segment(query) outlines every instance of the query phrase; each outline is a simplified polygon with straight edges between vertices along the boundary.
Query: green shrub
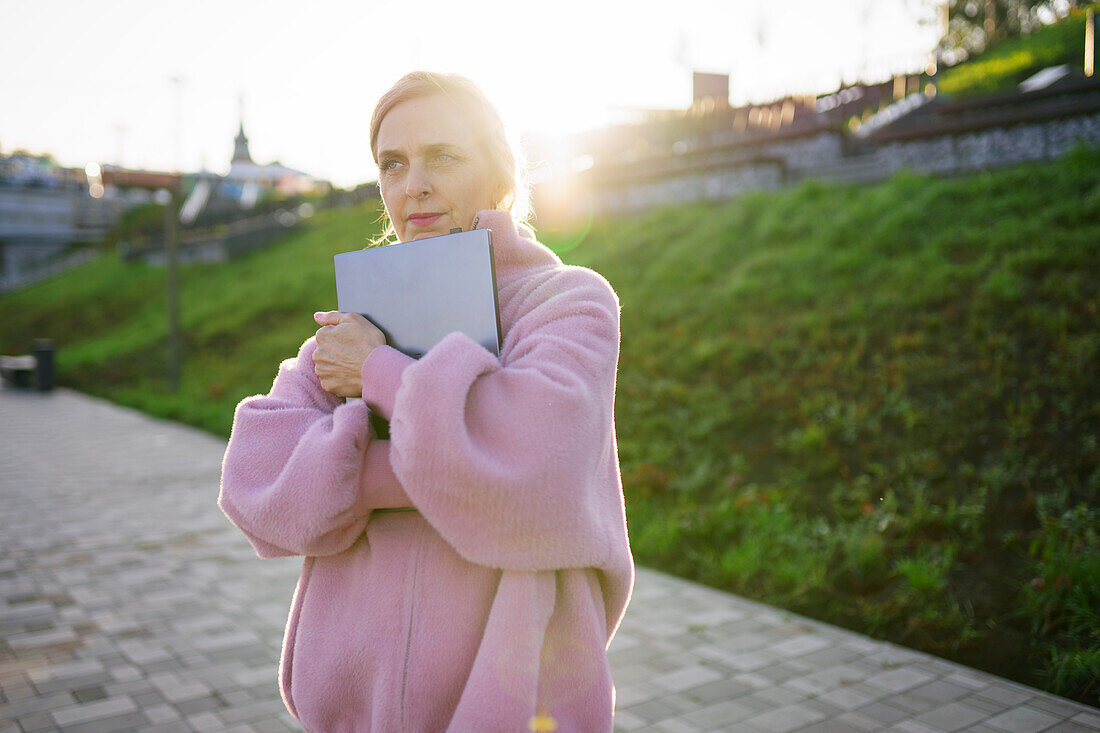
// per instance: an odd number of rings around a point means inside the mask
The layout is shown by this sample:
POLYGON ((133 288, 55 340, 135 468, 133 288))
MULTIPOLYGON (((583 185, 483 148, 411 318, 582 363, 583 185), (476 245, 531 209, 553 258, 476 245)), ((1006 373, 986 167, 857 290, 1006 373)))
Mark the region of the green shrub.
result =
POLYGON ((1038 505, 1042 524, 1029 549, 1034 576, 1022 587, 1024 614, 1030 621, 1035 640, 1034 656, 1046 664, 1042 671, 1049 681, 1049 688, 1060 694, 1083 699, 1093 704, 1100 703, 1100 564, 1100 509, 1080 504, 1057 514, 1057 507, 1065 492, 1048 496, 1038 505))

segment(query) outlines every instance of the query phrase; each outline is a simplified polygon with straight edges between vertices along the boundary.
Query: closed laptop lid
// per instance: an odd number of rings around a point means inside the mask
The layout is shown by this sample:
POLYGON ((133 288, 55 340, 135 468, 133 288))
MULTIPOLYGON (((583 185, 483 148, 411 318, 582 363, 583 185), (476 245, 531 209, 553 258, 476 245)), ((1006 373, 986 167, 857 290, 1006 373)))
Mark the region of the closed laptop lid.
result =
POLYGON ((456 331, 462 332, 499 357, 501 341, 490 230, 480 229, 339 254, 334 257, 338 309, 343 312, 359 312, 385 332, 388 345, 418 359, 447 335, 456 331))

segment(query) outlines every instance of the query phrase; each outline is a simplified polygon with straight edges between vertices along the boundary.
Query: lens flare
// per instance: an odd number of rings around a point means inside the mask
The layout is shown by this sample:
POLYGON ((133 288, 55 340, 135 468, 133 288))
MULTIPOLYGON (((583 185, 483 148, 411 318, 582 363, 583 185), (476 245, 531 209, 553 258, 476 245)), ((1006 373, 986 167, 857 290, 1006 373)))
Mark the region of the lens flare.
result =
POLYGON ((542 715, 538 715, 531 718, 528 723, 529 730, 535 733, 551 733, 557 730, 558 726, 556 721, 552 716, 542 715))
POLYGON ((587 200, 584 206, 584 213, 580 218, 558 225, 547 226, 539 229, 539 239, 548 247, 558 255, 570 252, 584 242, 592 229, 594 218, 594 206, 591 200, 587 200))

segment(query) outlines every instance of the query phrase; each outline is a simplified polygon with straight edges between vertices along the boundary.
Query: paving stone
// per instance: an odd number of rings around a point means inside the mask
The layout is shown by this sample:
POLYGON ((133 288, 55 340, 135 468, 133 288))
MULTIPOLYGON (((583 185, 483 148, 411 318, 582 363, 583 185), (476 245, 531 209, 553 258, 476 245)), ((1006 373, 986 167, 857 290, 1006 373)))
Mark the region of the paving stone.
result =
POLYGON ((672 707, 658 700, 652 700, 624 709, 624 711, 643 719, 648 723, 652 723, 656 721, 674 716, 679 712, 678 709, 672 707))
POLYGON ((162 724, 181 720, 180 713, 170 706, 166 704, 152 705, 143 707, 143 711, 152 724, 162 724))
POLYGON ((801 705, 821 713, 828 718, 832 718, 841 714, 844 710, 818 698, 809 698, 800 702, 801 705))
POLYGON ((263 666, 234 673, 231 676, 233 681, 243 687, 250 687, 262 684, 266 684, 277 685, 277 670, 273 667, 263 666))
POLYGON ((881 701, 904 710, 914 716, 933 709, 942 704, 924 697, 920 697, 912 694, 912 690, 907 692, 895 695, 890 695, 881 699, 881 701))
POLYGON ((830 690, 851 685, 866 678, 867 673, 860 668, 852 665, 835 665, 812 673, 801 677, 793 678, 784 683, 784 686, 815 695, 824 693, 830 690))
POLYGON ((46 731, 55 731, 58 729, 48 714, 43 713, 34 715, 24 716, 17 721, 0 719, 0 733, 42 733, 46 731))
POLYGON ((618 685, 616 689, 616 704, 619 709, 662 697, 668 694, 666 690, 655 685, 648 681, 641 681, 631 685, 618 685))
POLYGON ((104 699, 108 697, 107 693, 102 686, 92 686, 71 690, 78 702, 83 703, 104 699))
POLYGON ((932 675, 909 668, 904 667, 869 676, 865 681, 868 685, 894 693, 898 693, 918 686, 933 679, 932 675))
POLYGON ((956 670, 944 678, 945 682, 959 685, 974 690, 979 690, 989 686, 989 680, 980 677, 979 673, 960 670, 956 670))
POLYGON ((670 720, 659 721, 649 728, 657 733, 699 733, 702 729, 681 719, 668 719, 670 720))
POLYGON ((986 712, 987 714, 992 715, 1002 712, 1010 706, 1000 702, 993 701, 976 694, 965 697, 958 701, 969 706, 986 712))
POLYGON ((1063 699, 1044 695, 1040 695, 1031 699, 1027 704, 1032 707, 1051 713, 1061 718, 1071 718, 1080 712, 1080 706, 1063 699))
POLYGON ((1044 733, 1093 733, 1100 729, 1090 726, 1086 726, 1075 723, 1071 721, 1065 721, 1045 730, 1044 733))
POLYGON ((936 680, 927 684, 911 689, 907 694, 929 700, 936 703, 947 703, 969 695, 971 691, 969 688, 942 680, 936 680))
POLYGON ((689 625, 695 625, 707 627, 714 626, 718 626, 733 621, 739 620, 744 617, 745 612, 726 607, 718 607, 695 613, 688 616, 686 620, 689 625))
POLYGON ((141 669, 127 665, 122 665, 111 670, 111 679, 117 682, 132 682, 143 677, 141 669))
POLYGON ((974 708, 961 703, 951 702, 919 715, 916 720, 944 731, 952 732, 964 729, 989 717, 988 713, 974 708))
POLYGON ((45 712, 74 704, 76 700, 68 691, 32 697, 9 703, 0 706, 0 719, 17 719, 28 715, 45 712))
POLYGON ((755 673, 747 673, 736 675, 731 678, 736 682, 755 690, 766 689, 772 687, 774 683, 767 678, 755 673))
POLYGON ((157 691, 153 690, 149 690, 144 692, 132 693, 131 696, 137 705, 142 709, 163 704, 165 702, 164 697, 157 691))
POLYGON ((225 727, 223 721, 210 711, 187 716, 186 721, 192 728, 192 729, 201 733, 214 733, 221 730, 225 727))
POLYGON ((942 733, 939 730, 920 723, 913 720, 905 720, 897 723, 887 730, 892 732, 901 733, 942 733))
POLYGON ((614 727, 616 731, 631 731, 640 729, 645 727, 647 723, 644 719, 637 717, 626 711, 616 712, 614 719, 614 727))
POLYGON ((803 634, 771 646, 769 651, 783 657, 795 657, 818 651, 831 646, 830 641, 817 634, 803 634))
POLYGON ((725 726, 746 719, 756 713, 739 701, 725 701, 709 705, 700 709, 683 715, 682 720, 703 730, 712 730, 720 726, 725 726))
POLYGON ((235 690, 227 692, 220 692, 219 696, 225 701, 226 705, 230 707, 246 705, 256 701, 256 697, 242 690, 235 690))
POLYGON ((195 729, 184 721, 181 720, 177 721, 171 721, 159 723, 141 733, 194 733, 195 729))
POLYGON ((909 717, 908 712, 881 702, 875 702, 853 711, 863 716, 876 721, 881 725, 887 726, 909 717))
POLYGON ((252 720, 275 715, 284 708, 280 700, 267 700, 243 706, 238 706, 219 711, 218 717, 230 724, 252 720))
POLYGON ((93 660, 82 660, 46 665, 41 667, 29 669, 27 675, 34 684, 41 689, 42 684, 59 681, 77 680, 102 674, 107 670, 101 661, 93 660))
POLYGON ((1031 699, 1035 693, 1003 683, 995 683, 977 693, 978 696, 999 704, 1005 707, 1011 707, 1025 702, 1031 699))
POLYGON ((685 713, 694 711, 699 709, 707 704, 702 699, 692 696, 688 690, 683 693, 670 694, 660 698, 661 702, 680 713, 685 713))
POLYGON ((142 712, 136 712, 64 727, 64 733, 122 733, 137 730, 148 726, 148 721, 142 712))
POLYGON ((1071 718, 1071 721, 1079 724, 1092 727, 1100 730, 1100 714, 1092 712, 1081 712, 1071 718))
POLYGON ((72 629, 64 628, 44 631, 12 634, 6 637, 6 642, 10 647, 18 652, 37 648, 64 645, 71 643, 79 644, 79 638, 72 629))
POLYGON ((811 724, 823 720, 825 715, 801 705, 788 705, 775 710, 743 721, 748 725, 767 731, 775 733, 786 733, 790 731, 799 730, 811 724))
POLYGON ((843 664, 861 657, 860 653, 848 648, 846 644, 834 642, 832 646, 807 654, 803 659, 809 663, 820 669, 843 664))
POLYGON ((751 689, 728 678, 724 678, 688 689, 684 694, 705 704, 739 698, 751 694, 751 689))
POLYGON ((722 675, 712 668, 697 665, 691 667, 679 669, 657 677, 653 680, 654 684, 671 692, 680 692, 705 683, 721 679, 722 675))
POLYGON ((851 710, 865 706, 873 702, 875 698, 867 695, 851 687, 844 687, 821 694, 817 698, 837 707, 844 710, 851 710))
POLYGON ((1038 733, 1050 727, 1059 722, 1059 718, 1053 715, 1028 706, 1021 706, 1012 709, 988 719, 985 724, 993 728, 1011 733, 1038 733))
POLYGON ((733 656, 728 663, 734 669, 739 672, 748 672, 765 668, 772 665, 776 662, 776 657, 770 654, 762 652, 748 652, 733 656))
POLYGON ((184 715, 188 716, 199 713, 221 710, 225 708, 225 703, 221 698, 215 695, 212 695, 203 697, 193 698, 174 703, 174 707, 184 715))
POLYGON ((137 706, 130 697, 120 696, 85 704, 81 704, 56 710, 51 713, 56 723, 61 726, 73 725, 103 718, 113 717, 118 715, 137 711, 137 706))
POLYGON ((844 722, 837 719, 832 719, 810 725, 802 729, 802 733, 852 733, 853 729, 850 723, 844 722))
POLYGON ((883 729, 885 727, 881 721, 868 717, 857 712, 850 712, 838 716, 837 720, 851 727, 852 731, 875 731, 883 729))
POLYGON ((770 687, 758 691, 749 696, 749 699, 759 700, 768 703, 774 707, 782 707, 807 699, 807 694, 779 687, 770 687))
POLYGON ((805 674, 805 668, 797 665, 793 662, 783 662, 756 670, 757 674, 777 684, 782 683, 793 678, 800 677, 805 674))

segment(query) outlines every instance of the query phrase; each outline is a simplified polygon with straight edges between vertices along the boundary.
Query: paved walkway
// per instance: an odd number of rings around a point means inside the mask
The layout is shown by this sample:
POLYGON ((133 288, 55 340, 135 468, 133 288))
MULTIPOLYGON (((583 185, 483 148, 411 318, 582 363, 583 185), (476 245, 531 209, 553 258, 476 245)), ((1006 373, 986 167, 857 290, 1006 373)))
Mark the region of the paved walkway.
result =
MULTIPOLYGON (((87 733, 137 730, 267 732, 300 731, 279 700, 275 678, 282 631, 299 564, 293 559, 260 561, 214 506, 224 443, 206 434, 63 390, 48 395, 0 389, 0 733, 52 731, 87 733)), ((963 730, 999 733, 1100 731, 1100 712, 1014 683, 647 570, 639 570, 634 598, 611 652, 618 692, 617 730, 683 731, 814 732, 887 730, 914 733, 963 730)))

